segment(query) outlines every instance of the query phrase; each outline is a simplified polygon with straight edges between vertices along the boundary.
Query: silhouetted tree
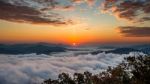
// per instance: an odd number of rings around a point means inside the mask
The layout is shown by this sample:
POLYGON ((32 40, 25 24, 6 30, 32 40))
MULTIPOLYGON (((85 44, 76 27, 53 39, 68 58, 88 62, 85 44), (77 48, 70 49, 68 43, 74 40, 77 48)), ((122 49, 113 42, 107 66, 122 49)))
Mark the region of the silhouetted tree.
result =
POLYGON ((59 74, 58 78, 57 80, 53 80, 49 79, 44 81, 42 84, 150 84, 150 57, 148 56, 140 56, 136 57, 128 57, 124 59, 127 60, 123 62, 116 67, 114 68, 108 67, 107 71, 105 71, 95 75, 91 75, 93 74, 89 72, 79 73, 74 73, 73 78, 70 77, 69 74, 65 73, 59 74))

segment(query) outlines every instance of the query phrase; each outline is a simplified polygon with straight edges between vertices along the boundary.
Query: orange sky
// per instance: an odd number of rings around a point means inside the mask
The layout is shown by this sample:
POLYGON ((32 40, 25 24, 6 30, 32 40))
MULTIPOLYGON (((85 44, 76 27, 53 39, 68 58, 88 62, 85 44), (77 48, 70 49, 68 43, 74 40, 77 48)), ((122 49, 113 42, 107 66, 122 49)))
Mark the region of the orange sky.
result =
POLYGON ((144 37, 141 38, 137 37, 125 37, 121 36, 115 28, 104 28, 100 26, 96 28, 80 28, 83 26, 77 28, 72 26, 63 26, 57 27, 46 25, 41 25, 25 24, 15 23, 3 21, 0 21, 3 25, 1 25, 0 32, 1 32, 0 37, 0 41, 3 42, 12 43, 10 42, 19 43, 27 43, 39 42, 56 43, 62 43, 71 44, 75 43, 79 44, 90 43, 110 43, 121 42, 119 43, 126 42, 148 42, 150 39, 150 38, 144 37))

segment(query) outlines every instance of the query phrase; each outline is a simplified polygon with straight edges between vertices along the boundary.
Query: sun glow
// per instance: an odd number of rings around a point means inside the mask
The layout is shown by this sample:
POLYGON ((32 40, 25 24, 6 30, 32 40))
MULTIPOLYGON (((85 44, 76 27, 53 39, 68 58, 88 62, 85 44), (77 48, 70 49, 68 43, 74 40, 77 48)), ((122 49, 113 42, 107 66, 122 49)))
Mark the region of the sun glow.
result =
POLYGON ((73 46, 77 46, 77 44, 76 43, 72 43, 73 46))

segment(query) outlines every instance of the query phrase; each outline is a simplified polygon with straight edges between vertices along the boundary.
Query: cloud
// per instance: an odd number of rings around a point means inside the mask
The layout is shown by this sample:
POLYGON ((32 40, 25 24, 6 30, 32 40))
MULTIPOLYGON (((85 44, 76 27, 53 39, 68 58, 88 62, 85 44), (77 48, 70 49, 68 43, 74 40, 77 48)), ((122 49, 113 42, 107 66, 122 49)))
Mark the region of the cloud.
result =
POLYGON ((105 0, 102 5, 102 11, 111 13, 116 16, 116 17, 125 19, 131 21, 136 22, 140 22, 149 21, 150 19, 145 18, 149 16, 150 16, 150 1, 148 0, 105 0))
POLYGON ((38 55, 34 54, 14 55, 0 55, 0 84, 40 84, 44 79, 48 79, 49 77, 53 79, 56 79, 59 73, 66 72, 72 75, 72 74, 76 72, 80 72, 89 71, 95 74, 107 69, 108 66, 115 66, 120 63, 121 63, 124 58, 124 57, 131 56, 140 55, 144 55, 141 53, 137 53, 121 54, 123 55, 109 53, 109 54, 102 53, 95 55, 88 54, 84 55, 76 55, 72 52, 68 52, 70 51, 66 52, 49 55, 43 55, 45 54, 38 55))
MULTIPOLYGON (((102 11, 106 13, 110 13, 117 17, 117 18, 121 19, 125 19, 132 22, 137 22, 142 23, 148 21, 150 21, 150 0, 105 0, 102 5, 102 11)), ((131 26, 128 26, 124 27, 120 27, 118 28, 120 33, 124 36, 129 37, 150 37, 150 27, 141 27, 131 26)))
POLYGON ((89 6, 93 6, 95 2, 95 0, 86 0, 86 2, 87 2, 89 6))
POLYGON ((83 3, 84 0, 72 0, 72 2, 77 3, 83 3))
POLYGON ((118 28, 120 33, 124 35, 122 36, 131 37, 150 37, 150 27, 138 27, 132 26, 128 26, 126 27, 120 27, 118 28))
POLYGON ((65 20, 63 17, 58 14, 52 12, 54 7, 58 5, 59 4, 55 1, 57 0, 1 0, 0 3, 0 19, 3 20, 15 22, 25 23, 40 24, 58 25, 65 25, 70 23, 70 21, 69 20, 65 20), (43 10, 43 9, 49 9, 44 11, 43 10))
POLYGON ((86 2, 89 6, 93 6, 95 2, 95 0, 72 0, 72 2, 80 4, 86 2))
POLYGON ((71 5, 67 5, 69 6, 58 6, 54 7, 53 11, 54 10, 61 11, 71 11, 75 10, 75 7, 71 5))

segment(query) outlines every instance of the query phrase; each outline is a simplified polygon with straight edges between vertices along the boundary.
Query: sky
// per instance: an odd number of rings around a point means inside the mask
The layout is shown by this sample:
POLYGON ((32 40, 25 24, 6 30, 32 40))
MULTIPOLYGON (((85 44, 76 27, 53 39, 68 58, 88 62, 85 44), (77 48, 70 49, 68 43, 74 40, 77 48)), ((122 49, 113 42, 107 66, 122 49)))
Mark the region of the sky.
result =
POLYGON ((0 43, 33 43, 42 42, 51 43, 74 44, 87 44, 91 43, 96 44, 110 44, 117 43, 115 44, 128 43, 126 44, 133 43, 150 43, 150 23, 149 25, 150 19, 150 0, 0 0, 0 43))

